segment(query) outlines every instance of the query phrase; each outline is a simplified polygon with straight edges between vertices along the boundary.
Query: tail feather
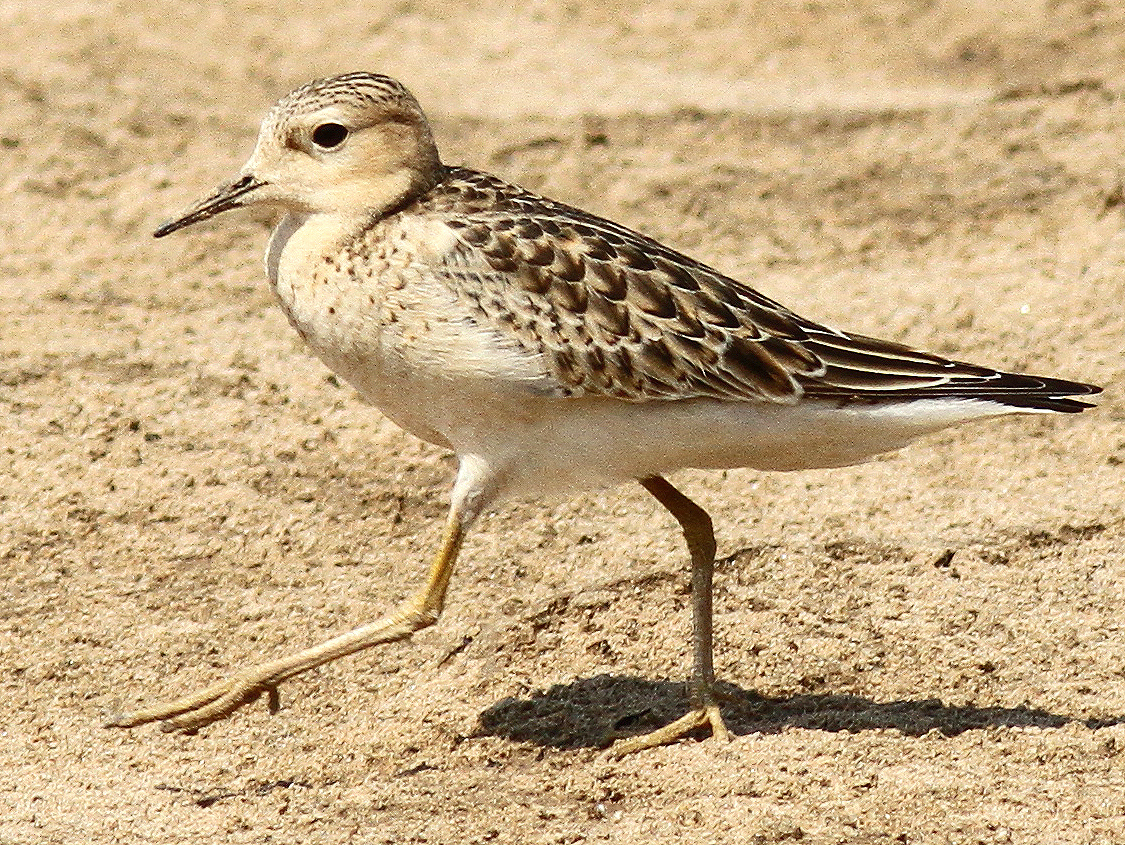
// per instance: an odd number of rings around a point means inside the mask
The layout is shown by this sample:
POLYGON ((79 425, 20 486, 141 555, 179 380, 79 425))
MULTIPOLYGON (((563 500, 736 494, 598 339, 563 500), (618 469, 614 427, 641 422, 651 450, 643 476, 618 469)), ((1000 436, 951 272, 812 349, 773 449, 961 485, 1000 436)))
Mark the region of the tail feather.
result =
POLYGON ((800 378, 806 396, 853 402, 911 401, 940 398, 989 401, 1019 409, 1077 413, 1093 405, 1068 396, 1095 396, 1103 390, 1098 386, 1050 377, 1006 372, 950 359, 912 349, 896 343, 854 334, 819 332, 811 332, 807 343, 825 363, 825 371, 817 376, 800 378))

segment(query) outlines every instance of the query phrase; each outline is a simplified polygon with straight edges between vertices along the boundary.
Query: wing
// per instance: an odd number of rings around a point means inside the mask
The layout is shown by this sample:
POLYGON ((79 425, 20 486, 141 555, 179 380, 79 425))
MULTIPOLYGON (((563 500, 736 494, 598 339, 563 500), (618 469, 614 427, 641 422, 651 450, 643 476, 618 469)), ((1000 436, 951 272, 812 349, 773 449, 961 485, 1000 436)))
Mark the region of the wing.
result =
POLYGON ((890 342, 835 331, 805 319, 749 287, 655 241, 612 222, 528 192, 476 171, 449 167, 446 179, 423 203, 457 233, 457 243, 437 269, 454 291, 488 324, 513 337, 529 352, 541 354, 562 396, 600 395, 633 401, 706 397, 791 403, 806 395, 846 402, 945 396, 995 399, 1002 396, 1009 404, 1055 402, 1054 410, 1079 410, 1086 405, 1059 397, 1097 392, 1097 388, 1070 382, 1010 374, 953 361, 890 342))

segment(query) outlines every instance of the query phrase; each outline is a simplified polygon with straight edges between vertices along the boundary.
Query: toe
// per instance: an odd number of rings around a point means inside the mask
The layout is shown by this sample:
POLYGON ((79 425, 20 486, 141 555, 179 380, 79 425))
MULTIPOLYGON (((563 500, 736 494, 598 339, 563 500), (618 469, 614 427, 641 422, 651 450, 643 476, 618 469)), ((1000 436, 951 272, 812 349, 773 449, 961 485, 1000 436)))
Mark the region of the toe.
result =
POLYGON ((717 705, 711 704, 691 712, 669 724, 645 734, 620 740, 612 746, 611 752, 615 757, 620 758, 635 752, 668 744, 681 740, 700 727, 710 726, 713 738, 724 740, 730 740, 731 736, 723 720, 717 705))

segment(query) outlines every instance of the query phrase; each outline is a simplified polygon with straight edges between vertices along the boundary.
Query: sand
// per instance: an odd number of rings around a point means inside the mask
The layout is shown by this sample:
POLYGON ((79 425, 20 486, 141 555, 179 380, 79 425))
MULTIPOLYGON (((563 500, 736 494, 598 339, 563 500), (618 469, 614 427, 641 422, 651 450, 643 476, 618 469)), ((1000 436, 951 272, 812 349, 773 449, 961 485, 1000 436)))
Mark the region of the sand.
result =
POLYGON ((712 0, 506 6, 457 2, 14 3, 0 3, 0 627, 0 843, 1109 843, 1125 841, 1125 446, 1122 176, 1125 16, 1113 3, 877 0, 729 4, 712 0), (682 472, 673 478, 715 516, 721 558, 716 585, 717 667, 732 694, 733 742, 691 741, 613 761, 603 747, 618 730, 639 730, 681 713, 688 660, 687 560, 672 519, 637 486, 499 507, 469 539, 442 621, 410 641, 373 650, 284 684, 276 716, 260 703, 192 736, 101 728, 108 715, 212 681, 246 662, 284 654, 375 617, 415 587, 438 538, 453 461, 395 428, 308 355, 272 301, 259 263, 270 219, 236 214, 158 242, 150 231, 238 170, 268 104, 306 79, 361 67, 401 77, 431 114, 446 161, 476 166, 641 229, 753 284, 813 318, 987 364, 1097 382, 1107 388, 1099 409, 1076 418, 1014 418, 942 433, 863 467, 793 474, 682 472))

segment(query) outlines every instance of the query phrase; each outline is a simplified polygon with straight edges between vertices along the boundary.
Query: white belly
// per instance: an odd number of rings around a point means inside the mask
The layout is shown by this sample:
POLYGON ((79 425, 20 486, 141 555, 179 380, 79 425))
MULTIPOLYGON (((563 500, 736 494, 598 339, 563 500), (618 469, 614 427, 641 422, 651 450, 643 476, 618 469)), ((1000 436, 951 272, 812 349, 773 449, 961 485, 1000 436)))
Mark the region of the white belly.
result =
POLYGON ((478 455, 508 478, 507 491, 520 495, 550 494, 613 484, 688 467, 710 469, 745 467, 779 471, 846 466, 902 447, 920 435, 973 419, 1014 413, 1014 409, 991 402, 927 400, 888 406, 857 404, 841 407, 832 402, 808 401, 786 406, 764 402, 729 402, 707 399, 638 403, 606 399, 540 399, 535 402, 497 402, 490 414, 474 408, 475 418, 449 433, 449 444, 460 454, 478 455))

